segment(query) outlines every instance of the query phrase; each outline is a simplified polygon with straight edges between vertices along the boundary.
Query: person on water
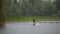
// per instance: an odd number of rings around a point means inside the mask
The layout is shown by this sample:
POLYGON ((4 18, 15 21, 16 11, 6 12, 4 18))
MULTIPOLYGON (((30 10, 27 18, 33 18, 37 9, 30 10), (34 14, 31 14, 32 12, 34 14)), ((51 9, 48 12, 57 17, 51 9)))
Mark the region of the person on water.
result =
POLYGON ((35 16, 33 19, 33 25, 35 25, 35 16))

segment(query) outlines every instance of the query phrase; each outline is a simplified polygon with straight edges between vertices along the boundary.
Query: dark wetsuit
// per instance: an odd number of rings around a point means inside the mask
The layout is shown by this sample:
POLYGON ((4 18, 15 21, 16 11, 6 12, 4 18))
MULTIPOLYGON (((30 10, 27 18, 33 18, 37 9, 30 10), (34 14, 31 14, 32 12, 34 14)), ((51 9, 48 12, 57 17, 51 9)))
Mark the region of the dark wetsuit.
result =
POLYGON ((35 19, 33 19, 33 25, 35 25, 35 19))

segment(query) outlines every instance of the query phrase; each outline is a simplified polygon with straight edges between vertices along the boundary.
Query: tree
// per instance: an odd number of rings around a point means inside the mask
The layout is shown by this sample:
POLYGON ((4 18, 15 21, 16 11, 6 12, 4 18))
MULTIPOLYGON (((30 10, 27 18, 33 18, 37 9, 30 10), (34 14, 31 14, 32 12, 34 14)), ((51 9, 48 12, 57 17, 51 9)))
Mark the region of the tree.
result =
POLYGON ((56 0, 56 4, 57 10, 60 10, 60 0, 56 0))
POLYGON ((5 21, 5 16, 4 7, 5 5, 4 4, 5 0, 0 0, 0 26, 3 25, 4 25, 5 21))
POLYGON ((56 16, 59 16, 60 18, 60 0, 56 0, 56 3, 55 4, 57 9, 56 16))

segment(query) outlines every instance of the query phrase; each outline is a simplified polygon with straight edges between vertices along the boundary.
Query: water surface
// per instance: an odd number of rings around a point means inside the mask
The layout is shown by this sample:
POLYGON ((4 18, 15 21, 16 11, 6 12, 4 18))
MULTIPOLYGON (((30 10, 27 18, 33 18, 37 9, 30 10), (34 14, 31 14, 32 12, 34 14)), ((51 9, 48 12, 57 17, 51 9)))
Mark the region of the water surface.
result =
POLYGON ((60 23, 38 23, 41 25, 37 25, 33 26, 32 23, 6 23, 4 28, 0 29, 0 34, 60 34, 60 23))

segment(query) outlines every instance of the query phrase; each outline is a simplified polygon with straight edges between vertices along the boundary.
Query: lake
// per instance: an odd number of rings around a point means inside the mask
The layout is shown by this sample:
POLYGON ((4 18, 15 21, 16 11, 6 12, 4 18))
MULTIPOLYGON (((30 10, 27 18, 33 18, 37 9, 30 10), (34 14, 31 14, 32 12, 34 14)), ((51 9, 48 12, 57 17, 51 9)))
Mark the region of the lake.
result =
POLYGON ((16 23, 10 22, 8 23, 6 23, 4 27, 0 29, 0 34, 60 34, 60 23, 37 23, 40 25, 37 25, 33 26, 33 23, 28 22, 30 23, 24 23, 20 22, 22 23, 14 22, 16 23))

